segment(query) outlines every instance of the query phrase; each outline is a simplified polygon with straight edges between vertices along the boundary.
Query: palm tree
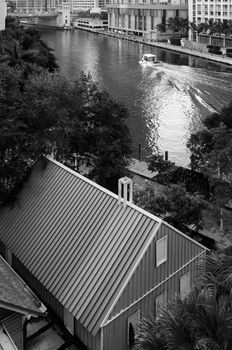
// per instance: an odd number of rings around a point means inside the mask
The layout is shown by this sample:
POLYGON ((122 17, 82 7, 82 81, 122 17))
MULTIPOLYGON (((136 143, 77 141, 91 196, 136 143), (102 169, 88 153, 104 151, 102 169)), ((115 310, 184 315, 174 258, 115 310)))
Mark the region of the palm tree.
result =
POLYGON ((135 345, 135 349, 138 350, 165 350, 166 348, 166 344, 164 339, 161 334, 159 327, 159 323, 154 319, 154 317, 148 315, 142 319, 139 325, 139 330, 137 335, 136 336, 135 345))
POLYGON ((163 310, 161 316, 158 321, 147 319, 143 320, 137 340, 137 350, 163 349, 162 346, 168 350, 228 350, 232 349, 232 304, 231 300, 232 282, 232 245, 216 253, 212 253, 206 256, 199 267, 199 287, 195 287, 183 300, 178 296, 166 305, 163 310), (157 340, 162 340, 160 347, 157 346, 157 340))
POLYGON ((217 300, 222 296, 230 298, 232 293, 232 246, 229 246, 221 250, 216 253, 214 252, 204 257, 200 266, 199 267, 199 280, 202 285, 204 285, 208 292, 215 296, 217 300))
POLYGON ((11 39, 13 40, 7 42, 3 42, 2 49, 2 53, 0 56, 0 62, 5 62, 6 63, 11 67, 16 68, 22 71, 22 77, 27 78, 29 74, 33 72, 38 71, 38 68, 34 63, 37 58, 38 54, 38 50, 32 49, 26 50, 22 50, 22 49, 18 41, 14 39, 11 39))

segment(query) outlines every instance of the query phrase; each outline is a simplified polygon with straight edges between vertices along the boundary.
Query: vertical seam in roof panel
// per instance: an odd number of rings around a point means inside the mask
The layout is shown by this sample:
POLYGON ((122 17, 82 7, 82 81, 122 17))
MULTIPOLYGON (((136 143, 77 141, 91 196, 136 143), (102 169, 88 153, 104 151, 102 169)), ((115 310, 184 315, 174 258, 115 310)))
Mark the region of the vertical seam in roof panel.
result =
MULTIPOLYGON (((55 241, 53 239, 54 232, 52 235, 51 229, 52 231, 56 230, 55 234, 58 238, 62 237, 63 238, 63 242, 61 243, 64 243, 69 237, 70 232, 65 230, 65 226, 67 225, 67 220, 69 216, 67 218, 66 216, 66 212, 59 217, 62 219, 62 224, 58 225, 59 221, 57 221, 55 217, 55 223, 52 223, 52 225, 49 230, 44 231, 45 241, 45 243, 50 245, 50 247, 54 246, 55 241), (63 235, 64 231, 64 229, 67 233, 65 236, 63 235)), ((83 206, 79 205, 77 209, 74 200, 73 208, 73 212, 69 212, 68 216, 72 213, 75 213, 81 206, 81 210, 83 210, 83 206)), ((49 268, 51 263, 51 257, 55 258, 53 257, 52 249, 47 253, 49 263, 48 266, 49 268)), ((45 277, 45 271, 42 271, 43 277, 44 279, 45 277)), ((59 248, 64 250, 64 248, 63 244, 59 248)), ((55 248, 55 252, 58 253, 58 252, 55 248)), ((53 273, 54 275, 54 271, 53 269, 53 273)), ((73 221, 75 218, 74 216, 73 221)), ((94 195, 94 194, 95 193, 91 194, 94 195)))
MULTIPOLYGON (((8 232, 9 230, 19 232, 20 230, 21 225, 23 225, 22 217, 23 217, 25 211, 27 215, 30 216, 32 210, 34 209, 32 205, 29 206, 29 211, 26 205, 26 207, 21 207, 20 210, 17 208, 16 209, 16 205, 11 209, 5 209, 8 211, 9 215, 9 217, 12 213, 13 210, 15 215, 16 210, 18 211, 18 215, 16 215, 16 219, 14 216, 14 221, 11 221, 10 224, 8 220, 7 224, 6 231, 6 234, 1 237, 4 239, 6 238, 6 242, 8 243, 10 237, 11 247, 12 251, 15 252, 14 248, 16 245, 17 250, 15 251, 19 251, 18 247, 20 242, 22 241, 18 242, 17 239, 17 235, 15 235, 9 236, 8 232)), ((19 201, 20 201, 21 193, 20 193, 19 197, 19 201)), ((25 192, 24 188, 23 190, 23 194, 25 192)), ((4 230, 4 227, 2 227, 2 230, 4 230)), ((32 198, 34 197, 31 194, 32 198)), ((32 178, 31 176, 30 180, 32 178)), ((32 193, 30 192, 29 192, 30 194, 32 193)), ((29 202, 28 202, 29 204, 31 203, 29 202)), ((23 234, 23 232, 20 233, 23 234)))
MULTIPOLYGON (((85 231, 81 230, 80 232, 77 232, 77 228, 75 227, 73 231, 74 236, 72 241, 73 242, 68 242, 68 246, 72 243, 72 246, 70 247, 69 254, 68 253, 69 258, 69 260, 67 256, 66 262, 67 260, 67 265, 64 271, 62 268, 62 275, 60 275, 60 278, 65 275, 65 270, 69 269, 70 265, 71 264, 75 254, 76 256, 81 250, 81 245, 86 241, 88 237, 85 235, 85 231), (78 243, 78 247, 77 245, 78 243)), ((61 292, 59 279, 56 279, 55 283, 57 284, 53 285, 53 291, 55 292, 56 288, 55 289, 55 285, 57 285, 60 292, 61 292)), ((104 199, 105 198, 100 199, 99 197, 99 202, 104 199)), ((77 268, 77 267, 76 263, 74 267, 77 268)), ((62 261, 62 263, 63 265, 65 261, 62 261)), ((60 268, 58 266, 58 272, 60 268)), ((49 281, 53 284, 53 281, 49 281)), ((69 277, 70 279, 70 275, 69 273, 69 277)), ((63 282, 62 285, 63 286, 64 286, 63 282)))
MULTIPOLYGON (((35 225, 35 224, 34 220, 40 217, 40 211, 45 210, 40 207, 45 207, 40 202, 44 203, 43 199, 44 197, 48 198, 48 193, 42 193, 42 197, 40 196, 36 198, 36 205, 32 206, 35 208, 33 208, 34 210, 29 212, 29 215, 23 216, 22 219, 21 226, 21 230, 20 229, 19 227, 16 229, 18 233, 23 231, 25 233, 26 230, 27 234, 27 241, 25 242, 21 241, 19 246, 18 244, 18 252, 19 250, 21 256, 24 256, 28 251, 28 245, 30 245, 31 241, 32 240, 37 238, 33 236, 35 236, 34 233, 34 226, 32 231, 30 228, 31 226, 35 225), (37 207, 41 208, 39 211, 37 207)), ((52 192, 52 189, 49 191, 52 192)), ((28 208, 28 205, 25 207, 28 208)), ((39 223, 36 224, 39 225, 39 223)))
MULTIPOLYGON (((86 246, 88 247, 89 245, 89 240, 93 240, 93 235, 96 236, 95 232, 96 231, 92 230, 90 235, 87 236, 85 231, 83 232, 82 230, 81 234, 77 235, 76 234, 77 238, 74 242, 74 243, 73 247, 71 252, 70 250, 70 260, 69 265, 67 269, 69 270, 69 279, 65 281, 65 276, 64 272, 63 275, 59 282, 55 285, 53 286, 53 290, 59 298, 62 298, 63 290, 68 283, 70 289, 71 282, 76 276, 76 272, 80 267, 80 259, 82 258, 83 261, 83 254, 88 254, 86 246), (82 238, 83 236, 87 238, 83 239, 82 238), (74 249, 75 254, 72 254, 74 249), (84 240, 84 245, 83 243, 84 240), (78 243, 78 248, 77 246, 78 243)), ((111 197, 104 205, 107 205, 107 212, 109 212, 113 205, 114 199, 113 201, 111 197)), ((101 226, 101 217, 98 212, 95 214, 99 216, 96 220, 97 226, 101 226)))
MULTIPOLYGON (((124 225, 121 230, 117 230, 112 232, 112 233, 109 245, 109 236, 106 241, 108 244, 108 246, 103 245, 102 248, 104 248, 103 254, 99 258, 99 259, 95 261, 94 268, 91 272, 86 274, 82 283, 79 288, 79 294, 75 293, 76 297, 72 303, 69 307, 72 309, 73 302, 75 302, 75 299, 79 300, 82 305, 85 305, 83 298, 86 294, 86 289, 89 289, 91 294, 94 293, 96 287, 102 280, 104 275, 108 273, 120 253, 119 252, 119 248, 121 245, 126 243, 126 236, 122 238, 122 234, 123 227, 125 227, 132 221, 136 219, 136 213, 130 210, 131 214, 125 213, 128 221, 124 222, 124 225)), ((81 313, 82 308, 78 310, 81 313)))
POLYGON ((75 286, 73 287, 70 286, 69 292, 64 301, 66 304, 66 300, 72 292, 73 288, 76 288, 77 283, 79 288, 81 288, 82 283, 81 285, 82 280, 85 275, 88 275, 88 270, 94 261, 95 265, 99 258, 98 256, 99 252, 107 239, 106 231, 108 230, 113 231, 115 224, 115 218, 118 217, 124 217, 126 212, 122 212, 118 206, 117 210, 110 216, 106 226, 105 225, 104 230, 100 230, 98 234, 100 235, 98 240, 99 242, 98 246, 94 248, 96 248, 89 257, 88 261, 84 267, 80 272, 79 276, 75 282, 75 286))
MULTIPOLYGON (((41 260, 41 254, 43 249, 44 251, 44 247, 52 237, 48 237, 47 232, 49 227, 55 226, 54 225, 54 219, 56 222, 56 226, 58 225, 59 221, 56 220, 57 216, 53 215, 54 214, 50 211, 49 210, 49 214, 45 216, 41 213, 40 212, 41 217, 40 219, 35 226, 31 228, 31 232, 33 232, 32 239, 31 238, 30 243, 31 247, 36 245, 37 249, 35 254, 31 253, 27 254, 27 260, 25 260, 25 264, 34 272, 34 268, 39 268, 38 263, 38 259, 41 260), (48 219, 46 219, 47 217, 48 215, 48 219)), ((52 203, 56 202, 54 201, 59 201, 59 197, 52 198, 52 203)), ((75 186, 75 184, 70 184, 70 186, 69 190, 71 191, 75 186)), ((53 209, 53 212, 57 208, 55 205, 52 205, 53 209)), ((47 211, 46 207, 44 207, 44 211, 47 211)), ((27 227, 27 230, 29 230, 29 227, 27 227)), ((43 257, 44 259, 44 254, 43 257)))

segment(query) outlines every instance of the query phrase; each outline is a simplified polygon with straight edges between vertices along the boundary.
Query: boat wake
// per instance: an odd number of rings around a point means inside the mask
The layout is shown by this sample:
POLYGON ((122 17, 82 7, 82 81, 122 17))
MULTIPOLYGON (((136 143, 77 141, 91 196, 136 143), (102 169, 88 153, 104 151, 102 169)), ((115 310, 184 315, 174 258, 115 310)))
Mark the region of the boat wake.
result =
POLYGON ((232 89, 231 82, 231 74, 227 73, 223 75, 223 80, 220 72, 214 72, 208 77, 207 71, 202 69, 183 66, 177 66, 165 64, 157 69, 151 69, 144 72, 144 76, 139 87, 143 92, 143 96, 140 100, 141 107, 143 115, 146 121, 149 132, 149 144, 151 148, 156 144, 161 151, 172 149, 175 156, 173 160, 180 164, 185 166, 189 164, 189 155, 186 147, 186 143, 191 133, 195 132, 202 128, 202 122, 206 116, 219 111, 230 102, 232 89), (187 159, 182 158, 184 153, 187 159))

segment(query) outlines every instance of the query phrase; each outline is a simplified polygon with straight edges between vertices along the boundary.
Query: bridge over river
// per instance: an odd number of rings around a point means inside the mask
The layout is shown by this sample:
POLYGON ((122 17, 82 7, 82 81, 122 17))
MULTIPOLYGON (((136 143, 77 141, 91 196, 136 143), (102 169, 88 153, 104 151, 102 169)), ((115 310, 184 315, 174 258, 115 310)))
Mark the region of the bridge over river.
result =
POLYGON ((39 27, 46 28, 53 28, 51 27, 58 28, 63 28, 64 23, 63 22, 63 12, 61 11, 56 11, 58 12, 44 13, 38 13, 34 14, 28 13, 8 13, 9 16, 16 17, 21 21, 32 25, 36 25, 39 27))

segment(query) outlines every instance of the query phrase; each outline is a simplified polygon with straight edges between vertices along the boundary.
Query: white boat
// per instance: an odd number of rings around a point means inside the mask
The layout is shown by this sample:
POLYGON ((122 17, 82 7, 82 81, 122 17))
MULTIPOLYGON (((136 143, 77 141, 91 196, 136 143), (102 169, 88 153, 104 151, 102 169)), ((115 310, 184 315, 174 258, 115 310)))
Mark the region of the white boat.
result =
POLYGON ((161 65, 161 62, 157 60, 156 55, 152 54, 143 54, 141 61, 139 61, 140 64, 147 65, 161 65))

